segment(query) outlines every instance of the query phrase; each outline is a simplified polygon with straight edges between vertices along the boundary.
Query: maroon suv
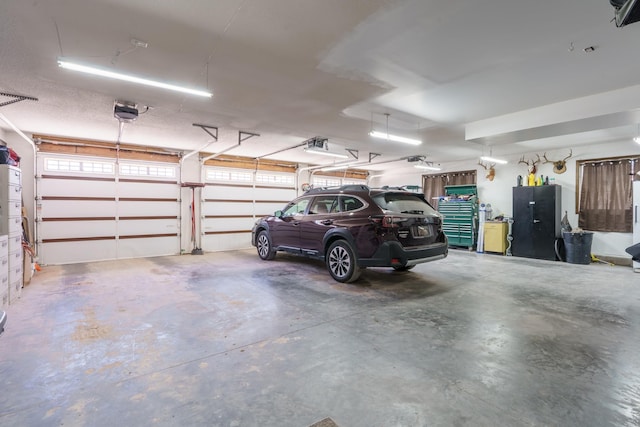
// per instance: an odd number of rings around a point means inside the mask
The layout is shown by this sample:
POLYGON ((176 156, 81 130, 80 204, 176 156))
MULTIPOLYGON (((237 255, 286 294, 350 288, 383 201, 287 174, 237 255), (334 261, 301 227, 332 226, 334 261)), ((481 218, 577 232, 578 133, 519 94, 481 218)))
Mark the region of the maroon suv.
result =
POLYGON ((363 267, 391 267, 399 271, 412 269, 416 264, 445 258, 448 253, 448 241, 442 230, 442 220, 440 214, 427 202, 422 194, 392 188, 372 189, 363 185, 347 185, 342 187, 313 189, 288 204, 284 209, 257 221, 252 230, 252 245, 257 247, 258 254, 262 260, 272 260, 279 250, 324 260, 332 277, 338 282, 352 282, 358 278, 363 267))

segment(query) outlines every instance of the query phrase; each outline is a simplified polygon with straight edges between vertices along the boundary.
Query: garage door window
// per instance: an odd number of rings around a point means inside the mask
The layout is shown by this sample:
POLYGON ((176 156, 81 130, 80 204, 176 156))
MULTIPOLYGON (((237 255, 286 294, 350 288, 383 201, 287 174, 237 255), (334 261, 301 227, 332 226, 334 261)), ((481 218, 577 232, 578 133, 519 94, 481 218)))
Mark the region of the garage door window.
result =
POLYGON ((252 173, 240 171, 208 168, 206 171, 206 181, 227 182, 252 182, 252 173))
POLYGON ((256 173, 256 184, 263 184, 279 186, 286 186, 290 187, 295 185, 294 180, 294 176, 290 174, 276 174, 256 173))
POLYGON ((114 175, 114 163, 92 161, 86 160, 47 158, 45 161, 45 170, 49 172, 73 172, 93 174, 105 174, 114 175))
POLYGON ((161 166, 142 164, 122 163, 119 169, 120 175, 128 176, 147 177, 175 178, 176 174, 176 167, 168 166, 161 166))

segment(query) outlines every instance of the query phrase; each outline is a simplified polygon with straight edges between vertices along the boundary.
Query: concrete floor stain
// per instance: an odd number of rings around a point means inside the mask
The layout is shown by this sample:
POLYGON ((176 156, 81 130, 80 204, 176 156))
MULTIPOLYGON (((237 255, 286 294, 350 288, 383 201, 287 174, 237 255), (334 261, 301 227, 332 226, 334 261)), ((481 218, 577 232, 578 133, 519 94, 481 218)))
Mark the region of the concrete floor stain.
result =
POLYGON ((74 332, 71 337, 73 340, 83 342, 101 339, 104 339, 112 335, 112 327, 106 324, 102 324, 97 320, 95 310, 94 308, 88 308, 83 310, 84 318, 77 324, 74 332))

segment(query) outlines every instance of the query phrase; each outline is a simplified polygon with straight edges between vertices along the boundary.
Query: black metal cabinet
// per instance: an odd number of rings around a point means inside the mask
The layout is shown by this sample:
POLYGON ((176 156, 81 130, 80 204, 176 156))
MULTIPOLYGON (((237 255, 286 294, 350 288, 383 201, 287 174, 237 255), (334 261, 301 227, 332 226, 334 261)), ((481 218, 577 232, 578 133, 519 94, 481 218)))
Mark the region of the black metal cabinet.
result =
POLYGON ((561 185, 545 185, 541 186, 513 187, 513 224, 512 235, 513 239, 511 251, 514 256, 551 260, 556 260, 556 239, 561 237, 560 223, 561 219, 561 185))

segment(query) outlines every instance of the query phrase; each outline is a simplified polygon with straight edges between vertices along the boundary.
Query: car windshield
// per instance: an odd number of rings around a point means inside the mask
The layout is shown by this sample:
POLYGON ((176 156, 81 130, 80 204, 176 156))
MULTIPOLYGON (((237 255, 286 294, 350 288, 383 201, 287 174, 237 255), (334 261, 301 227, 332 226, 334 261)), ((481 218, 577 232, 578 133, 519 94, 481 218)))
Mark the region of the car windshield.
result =
POLYGON ((374 196, 373 199, 379 207, 386 211, 397 213, 404 213, 424 215, 429 215, 437 213, 430 205, 417 195, 404 193, 381 193, 381 194, 374 196))

